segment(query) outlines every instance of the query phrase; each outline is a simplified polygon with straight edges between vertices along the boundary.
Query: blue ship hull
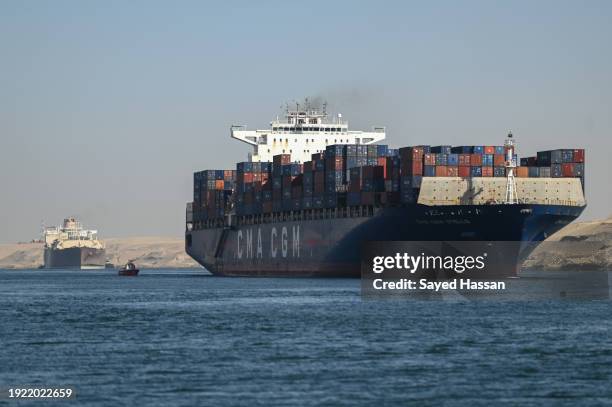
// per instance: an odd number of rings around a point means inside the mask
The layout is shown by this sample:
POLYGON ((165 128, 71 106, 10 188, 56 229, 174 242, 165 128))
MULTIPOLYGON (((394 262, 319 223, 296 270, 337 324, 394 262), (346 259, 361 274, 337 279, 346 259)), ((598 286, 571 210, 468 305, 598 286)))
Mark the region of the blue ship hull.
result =
POLYGON ((475 241, 520 242, 506 260, 508 267, 496 271, 496 276, 515 276, 521 263, 540 242, 577 218, 585 210, 583 206, 542 205, 530 204, 504 205, 427 206, 417 204, 409 206, 372 208, 368 207, 360 208, 359 214, 328 210, 307 213, 299 212, 280 221, 259 223, 252 220, 242 220, 236 227, 194 228, 186 232, 186 252, 195 260, 213 274, 227 276, 360 277, 360 249, 363 243, 369 241, 475 241))

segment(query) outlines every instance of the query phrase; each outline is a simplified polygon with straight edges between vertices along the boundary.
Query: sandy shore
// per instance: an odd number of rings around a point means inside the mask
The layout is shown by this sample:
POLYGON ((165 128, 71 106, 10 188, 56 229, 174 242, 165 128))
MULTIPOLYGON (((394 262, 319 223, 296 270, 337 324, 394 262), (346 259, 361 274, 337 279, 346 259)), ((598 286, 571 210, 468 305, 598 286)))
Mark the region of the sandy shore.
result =
POLYGON ((561 270, 575 271, 586 270, 612 270, 612 216, 605 220, 586 222, 579 222, 571 224, 549 238, 537 248, 523 264, 523 269, 544 270, 556 271, 561 270))

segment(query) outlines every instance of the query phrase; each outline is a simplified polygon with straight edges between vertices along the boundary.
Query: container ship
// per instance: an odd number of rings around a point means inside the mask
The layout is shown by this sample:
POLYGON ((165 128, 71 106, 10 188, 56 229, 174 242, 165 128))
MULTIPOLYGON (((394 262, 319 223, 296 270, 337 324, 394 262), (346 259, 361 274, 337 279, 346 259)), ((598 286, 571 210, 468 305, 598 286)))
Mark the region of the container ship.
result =
POLYGON ((104 245, 97 237, 97 230, 89 230, 83 229, 81 223, 74 218, 65 218, 62 226, 44 228, 44 268, 50 269, 55 268, 100 269, 105 267, 106 259, 106 255, 104 245))
POLYGON ((340 114, 330 120, 325 107, 315 108, 306 103, 286 110, 284 119, 276 118, 266 130, 247 130, 245 126, 231 126, 231 137, 251 145, 253 149, 247 161, 237 163, 235 169, 198 171, 193 174, 193 201, 186 204, 185 252, 213 274, 228 276, 301 276, 360 277, 360 247, 366 241, 471 241, 518 242, 517 249, 498 273, 504 276, 516 275, 522 261, 537 244, 578 217, 586 206, 584 191, 584 149, 560 149, 538 152, 535 156, 518 159, 514 137, 509 133, 502 144, 485 146, 415 145, 395 149, 380 143, 386 136, 385 127, 374 127, 371 132, 350 130, 340 114))

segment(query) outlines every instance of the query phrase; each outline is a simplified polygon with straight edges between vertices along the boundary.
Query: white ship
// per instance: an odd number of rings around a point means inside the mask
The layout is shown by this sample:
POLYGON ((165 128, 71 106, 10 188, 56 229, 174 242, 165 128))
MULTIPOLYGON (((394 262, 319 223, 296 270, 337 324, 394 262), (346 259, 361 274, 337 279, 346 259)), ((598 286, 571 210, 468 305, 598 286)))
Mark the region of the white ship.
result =
POLYGON ((68 268, 91 269, 104 268, 106 257, 104 244, 98 238, 98 231, 84 229, 79 221, 74 218, 65 218, 62 226, 44 228, 44 268, 68 268))

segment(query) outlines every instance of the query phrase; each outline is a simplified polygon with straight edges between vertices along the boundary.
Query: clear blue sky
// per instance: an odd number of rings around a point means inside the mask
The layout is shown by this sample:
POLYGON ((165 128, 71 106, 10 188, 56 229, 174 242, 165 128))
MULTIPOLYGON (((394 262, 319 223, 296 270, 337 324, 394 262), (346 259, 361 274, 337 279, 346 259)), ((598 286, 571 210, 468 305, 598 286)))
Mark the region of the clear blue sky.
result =
POLYGON ((510 128, 516 135, 521 156, 556 147, 587 147, 587 187, 589 206, 583 219, 609 216, 612 198, 612 1, 354 2, 298 2, 4 1, 0 1, 0 184, 3 196, 0 205, 0 243, 37 237, 41 220, 54 225, 67 215, 76 215, 106 236, 183 234, 184 204, 191 198, 192 171, 207 168, 230 168, 234 162, 245 159, 248 147, 228 138, 232 122, 265 128, 284 102, 309 96, 327 98, 332 110, 341 112, 354 129, 386 124, 389 144, 397 146, 421 143, 500 144, 510 128))

